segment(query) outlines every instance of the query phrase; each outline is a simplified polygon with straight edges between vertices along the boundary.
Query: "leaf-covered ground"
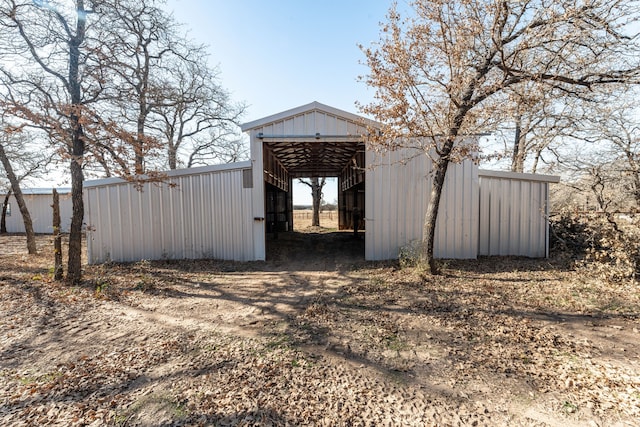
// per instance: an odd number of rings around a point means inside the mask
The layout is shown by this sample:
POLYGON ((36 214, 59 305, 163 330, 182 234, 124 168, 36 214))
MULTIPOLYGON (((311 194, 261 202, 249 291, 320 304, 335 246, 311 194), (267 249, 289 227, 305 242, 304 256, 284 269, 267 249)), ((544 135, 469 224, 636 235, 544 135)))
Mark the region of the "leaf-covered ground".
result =
POLYGON ((413 425, 634 426, 640 418, 640 287, 632 282, 609 284, 559 258, 540 260, 493 258, 447 263, 442 276, 430 277, 414 269, 400 269, 396 263, 369 263, 362 261, 362 239, 355 239, 348 233, 287 233, 268 243, 269 262, 239 263, 213 261, 147 262, 86 267, 84 286, 71 287, 51 281, 50 237, 40 237, 41 256, 26 256, 22 236, 0 236, 0 425, 296 425, 343 426, 413 425))

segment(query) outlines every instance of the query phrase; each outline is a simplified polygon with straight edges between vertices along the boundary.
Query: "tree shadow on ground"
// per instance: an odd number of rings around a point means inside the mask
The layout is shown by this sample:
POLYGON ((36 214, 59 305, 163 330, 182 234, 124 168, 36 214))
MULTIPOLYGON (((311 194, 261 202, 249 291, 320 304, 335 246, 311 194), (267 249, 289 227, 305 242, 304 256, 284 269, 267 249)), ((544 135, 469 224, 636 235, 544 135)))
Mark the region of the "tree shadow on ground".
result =
MULTIPOLYGON (((340 363, 361 364, 405 384, 416 383, 434 395, 447 395, 452 388, 436 384, 435 379, 463 377, 465 370, 476 369, 480 378, 515 378, 522 384, 531 384, 543 391, 547 383, 557 386, 555 362, 591 353, 593 357, 608 351, 607 357, 628 358, 629 353, 637 354, 637 345, 631 342, 621 343, 616 329, 603 336, 597 348, 581 339, 585 324, 628 320, 630 315, 566 312, 549 307, 535 307, 510 298, 509 285, 518 286, 536 276, 503 277, 493 273, 514 272, 511 267, 495 266, 492 259, 460 262, 466 269, 450 265, 445 276, 420 282, 407 271, 398 270, 394 264, 369 263, 352 252, 361 242, 349 242, 345 232, 334 236, 300 236, 293 234, 270 243, 274 255, 264 263, 238 263, 208 260, 147 262, 90 267, 89 277, 97 270, 107 278, 113 275, 131 296, 118 303, 138 302, 148 293, 154 295, 149 307, 131 305, 178 334, 186 334, 185 343, 198 327, 196 322, 189 328, 179 322, 181 316, 204 322, 216 322, 215 311, 219 304, 228 303, 226 310, 237 319, 236 328, 250 330, 270 349, 292 349, 309 355, 320 354, 340 363), (484 270, 488 287, 473 282, 484 270), (202 317, 191 309, 190 304, 201 304, 202 317), (321 269, 317 259, 324 256, 329 258, 321 269), (243 318, 241 311, 248 308, 254 313, 243 318), (165 307, 174 307, 174 312, 162 313, 165 307), (623 347, 620 351, 606 350, 623 347)), ((196 372, 177 370, 155 377, 126 379, 113 375, 120 382, 106 388, 104 396, 124 391, 131 392, 148 385, 189 377, 225 373, 234 361, 230 359, 217 364, 206 358, 196 372)), ((240 411, 235 414, 201 413, 204 423, 223 422, 240 418, 286 423, 286 417, 261 406, 254 411, 240 411)), ((51 397, 53 401, 80 401, 95 394, 106 381, 93 384, 76 384, 68 390, 51 397)), ((20 341, 13 356, 26 355, 36 347, 39 330, 35 329, 20 341)), ((194 347, 165 348, 167 358, 194 360, 194 347)), ((517 271, 529 271, 524 267, 537 264, 537 260, 516 259, 517 271)), ((36 289, 27 288, 25 293, 33 293, 34 304, 46 304, 36 289)), ((54 314, 43 311, 41 325, 48 324, 54 314)), ((20 402, 20 408, 28 406, 31 402, 28 398, 20 402)), ((49 338, 54 341, 60 338, 53 333, 49 338)), ((254 355, 248 350, 242 357, 254 355)), ((96 324, 101 331, 107 326, 96 324)))
POLYGON ((266 240, 266 251, 267 267, 299 271, 320 270, 332 271, 349 269, 356 265, 365 264, 364 252, 365 242, 363 232, 356 236, 350 231, 337 232, 319 233, 293 232, 279 233, 276 239, 272 236, 266 240))

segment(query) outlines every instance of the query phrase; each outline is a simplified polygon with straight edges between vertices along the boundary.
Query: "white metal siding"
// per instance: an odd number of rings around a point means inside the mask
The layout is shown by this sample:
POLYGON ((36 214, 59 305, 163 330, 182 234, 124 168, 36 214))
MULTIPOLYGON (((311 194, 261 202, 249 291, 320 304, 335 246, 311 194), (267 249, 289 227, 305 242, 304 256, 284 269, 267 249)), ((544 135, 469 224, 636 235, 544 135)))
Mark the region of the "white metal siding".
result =
POLYGON ((269 136, 312 136, 319 132, 322 136, 341 135, 351 135, 355 136, 365 134, 367 128, 356 123, 323 111, 315 110, 300 113, 294 116, 268 123, 256 128, 251 129, 254 136, 260 133, 269 136))
POLYGON ((256 260, 266 260, 265 221, 265 212, 264 177, 263 142, 256 137, 256 131, 251 131, 250 138, 250 143, 253 187, 252 190, 252 214, 254 219, 252 227, 252 234, 254 245, 254 255, 256 260))
MULTIPOLYGON (((35 233, 42 233, 49 234, 53 233, 53 214, 52 205, 53 201, 52 194, 24 194, 23 196, 32 220, 35 233)), ((23 219, 17 203, 14 196, 10 196, 9 202, 11 205, 11 215, 6 217, 7 232, 12 233, 24 233, 25 229, 23 219)), ((68 232, 70 227, 72 212, 71 193, 59 194, 61 225, 61 232, 68 232)))
POLYGON ((254 260, 252 188, 243 188, 243 170, 250 167, 250 162, 244 162, 240 166, 208 167, 182 171, 169 177, 166 183, 161 184, 147 183, 139 190, 131 183, 116 180, 88 181, 85 186, 88 259, 90 264, 110 261, 135 261, 143 259, 178 259, 211 258, 243 261, 254 260))
POLYGON ((523 175, 489 172, 482 171, 479 178, 480 186, 480 226, 479 255, 486 255, 542 257, 548 256, 548 181, 523 179, 523 175))
MULTIPOLYGON (((369 260, 393 259, 398 257, 400 248, 414 241, 422 241, 424 220, 431 193, 430 159, 422 152, 416 150, 402 149, 381 155, 368 151, 365 191, 366 232, 365 258, 369 260)), ((451 164, 447 173, 439 210, 434 247, 435 256, 439 258, 473 258, 477 257, 478 237, 477 211, 478 207, 478 168, 472 162, 468 161, 461 164, 451 164)))

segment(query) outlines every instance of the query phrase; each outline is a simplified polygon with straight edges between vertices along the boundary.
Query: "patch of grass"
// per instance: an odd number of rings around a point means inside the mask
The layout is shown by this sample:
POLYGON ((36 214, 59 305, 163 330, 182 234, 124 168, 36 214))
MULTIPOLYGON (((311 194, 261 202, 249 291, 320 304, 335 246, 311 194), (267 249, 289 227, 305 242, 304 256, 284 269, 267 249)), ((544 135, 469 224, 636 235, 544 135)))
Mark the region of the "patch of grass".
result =
POLYGON ((564 401, 562 404, 562 410, 567 414, 571 414, 576 412, 578 408, 578 406, 568 401, 564 401))
POLYGON ((529 357, 525 355, 521 355, 520 358, 523 364, 529 364, 533 363, 533 362, 530 357, 529 357))
POLYGON ((155 418, 160 413, 164 413, 165 417, 169 417, 173 422, 170 424, 178 423, 186 418, 188 414, 186 407, 181 403, 177 402, 168 393, 152 393, 144 397, 122 412, 117 412, 113 419, 114 425, 123 427, 129 425, 129 421, 136 416, 146 416, 145 412, 147 412, 155 418))
POLYGON ((147 275, 143 275, 136 283, 134 287, 134 290, 145 292, 147 292, 152 291, 156 289, 156 285, 155 280, 151 277, 147 275))
POLYGON ((104 281, 100 280, 95 282, 95 286, 94 295, 98 298, 105 295, 109 289, 110 285, 108 281, 104 281))
POLYGON ((598 309, 605 312, 623 312, 629 310, 625 302, 620 300, 617 298, 612 298, 606 302, 598 309))
POLYGON ((409 347, 408 343, 397 334, 391 334, 383 337, 383 342, 386 348, 390 350, 397 351, 404 351, 410 348, 409 347))
POLYGON ((19 378, 19 383, 24 386, 29 386, 35 384, 36 384, 37 380, 35 377, 31 376, 25 376, 19 378))
POLYGON ((398 258, 400 267, 403 269, 408 268, 412 268, 416 267, 421 264, 422 258, 422 250, 423 246, 422 241, 414 240, 399 249, 399 253, 398 258))
POLYGON ((287 334, 283 334, 275 337, 266 344, 266 349, 287 349, 291 347, 291 339, 287 334))
POLYGON ((29 375, 23 376, 19 378, 19 383, 24 386, 31 386, 39 383, 43 384, 47 384, 54 381, 63 376, 63 373, 58 371, 54 371, 39 376, 29 375))

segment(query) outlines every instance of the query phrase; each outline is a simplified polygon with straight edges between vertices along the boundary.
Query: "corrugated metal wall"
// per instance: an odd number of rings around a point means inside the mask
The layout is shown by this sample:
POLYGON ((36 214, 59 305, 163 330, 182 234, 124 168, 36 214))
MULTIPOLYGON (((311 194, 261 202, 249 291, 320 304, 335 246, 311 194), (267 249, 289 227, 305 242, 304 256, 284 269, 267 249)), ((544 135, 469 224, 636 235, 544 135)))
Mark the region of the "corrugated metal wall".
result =
MULTIPOLYGON (((422 240, 424 219, 431 192, 430 159, 420 150, 401 149, 381 155, 367 150, 365 195, 366 227, 365 258, 369 260, 397 259, 400 248, 412 242, 422 240)), ((448 170, 440 206, 434 246, 435 256, 439 258, 473 258, 477 257, 478 239, 478 168, 471 161, 456 165, 452 164, 448 170)))
POLYGON ((304 136, 311 136, 319 133, 324 136, 331 135, 352 135, 357 136, 367 133, 365 127, 337 115, 318 110, 306 111, 279 119, 276 117, 273 122, 266 123, 262 126, 250 129, 256 134, 261 133, 268 135, 293 136, 291 135, 304 136))
POLYGON ((131 183, 111 179, 86 182, 85 187, 88 263, 97 263, 109 261, 135 261, 143 259, 183 259, 206 258, 246 261, 255 259, 253 231, 252 189, 243 184, 243 171, 251 168, 251 162, 243 162, 232 165, 212 166, 170 172, 166 184, 147 183, 139 190, 131 183))
POLYGON ((549 182, 558 182, 557 177, 551 177, 544 175, 520 174, 507 172, 487 171, 479 171, 480 193, 480 226, 479 255, 509 255, 535 257, 548 257, 548 196, 549 182))
MULTIPOLYGON (((39 233, 49 234, 53 233, 52 218, 53 213, 52 206, 53 201, 50 189, 47 194, 24 194, 24 199, 30 214, 33 224, 34 232, 39 233)), ((11 215, 6 217, 7 232, 12 233, 24 233, 25 231, 23 219, 14 196, 11 196, 9 200, 11 207, 11 215)), ((61 222, 61 232, 68 232, 70 227, 72 212, 71 193, 63 193, 59 195, 61 222)), ((4 200, 3 196, 0 202, 4 200)))

